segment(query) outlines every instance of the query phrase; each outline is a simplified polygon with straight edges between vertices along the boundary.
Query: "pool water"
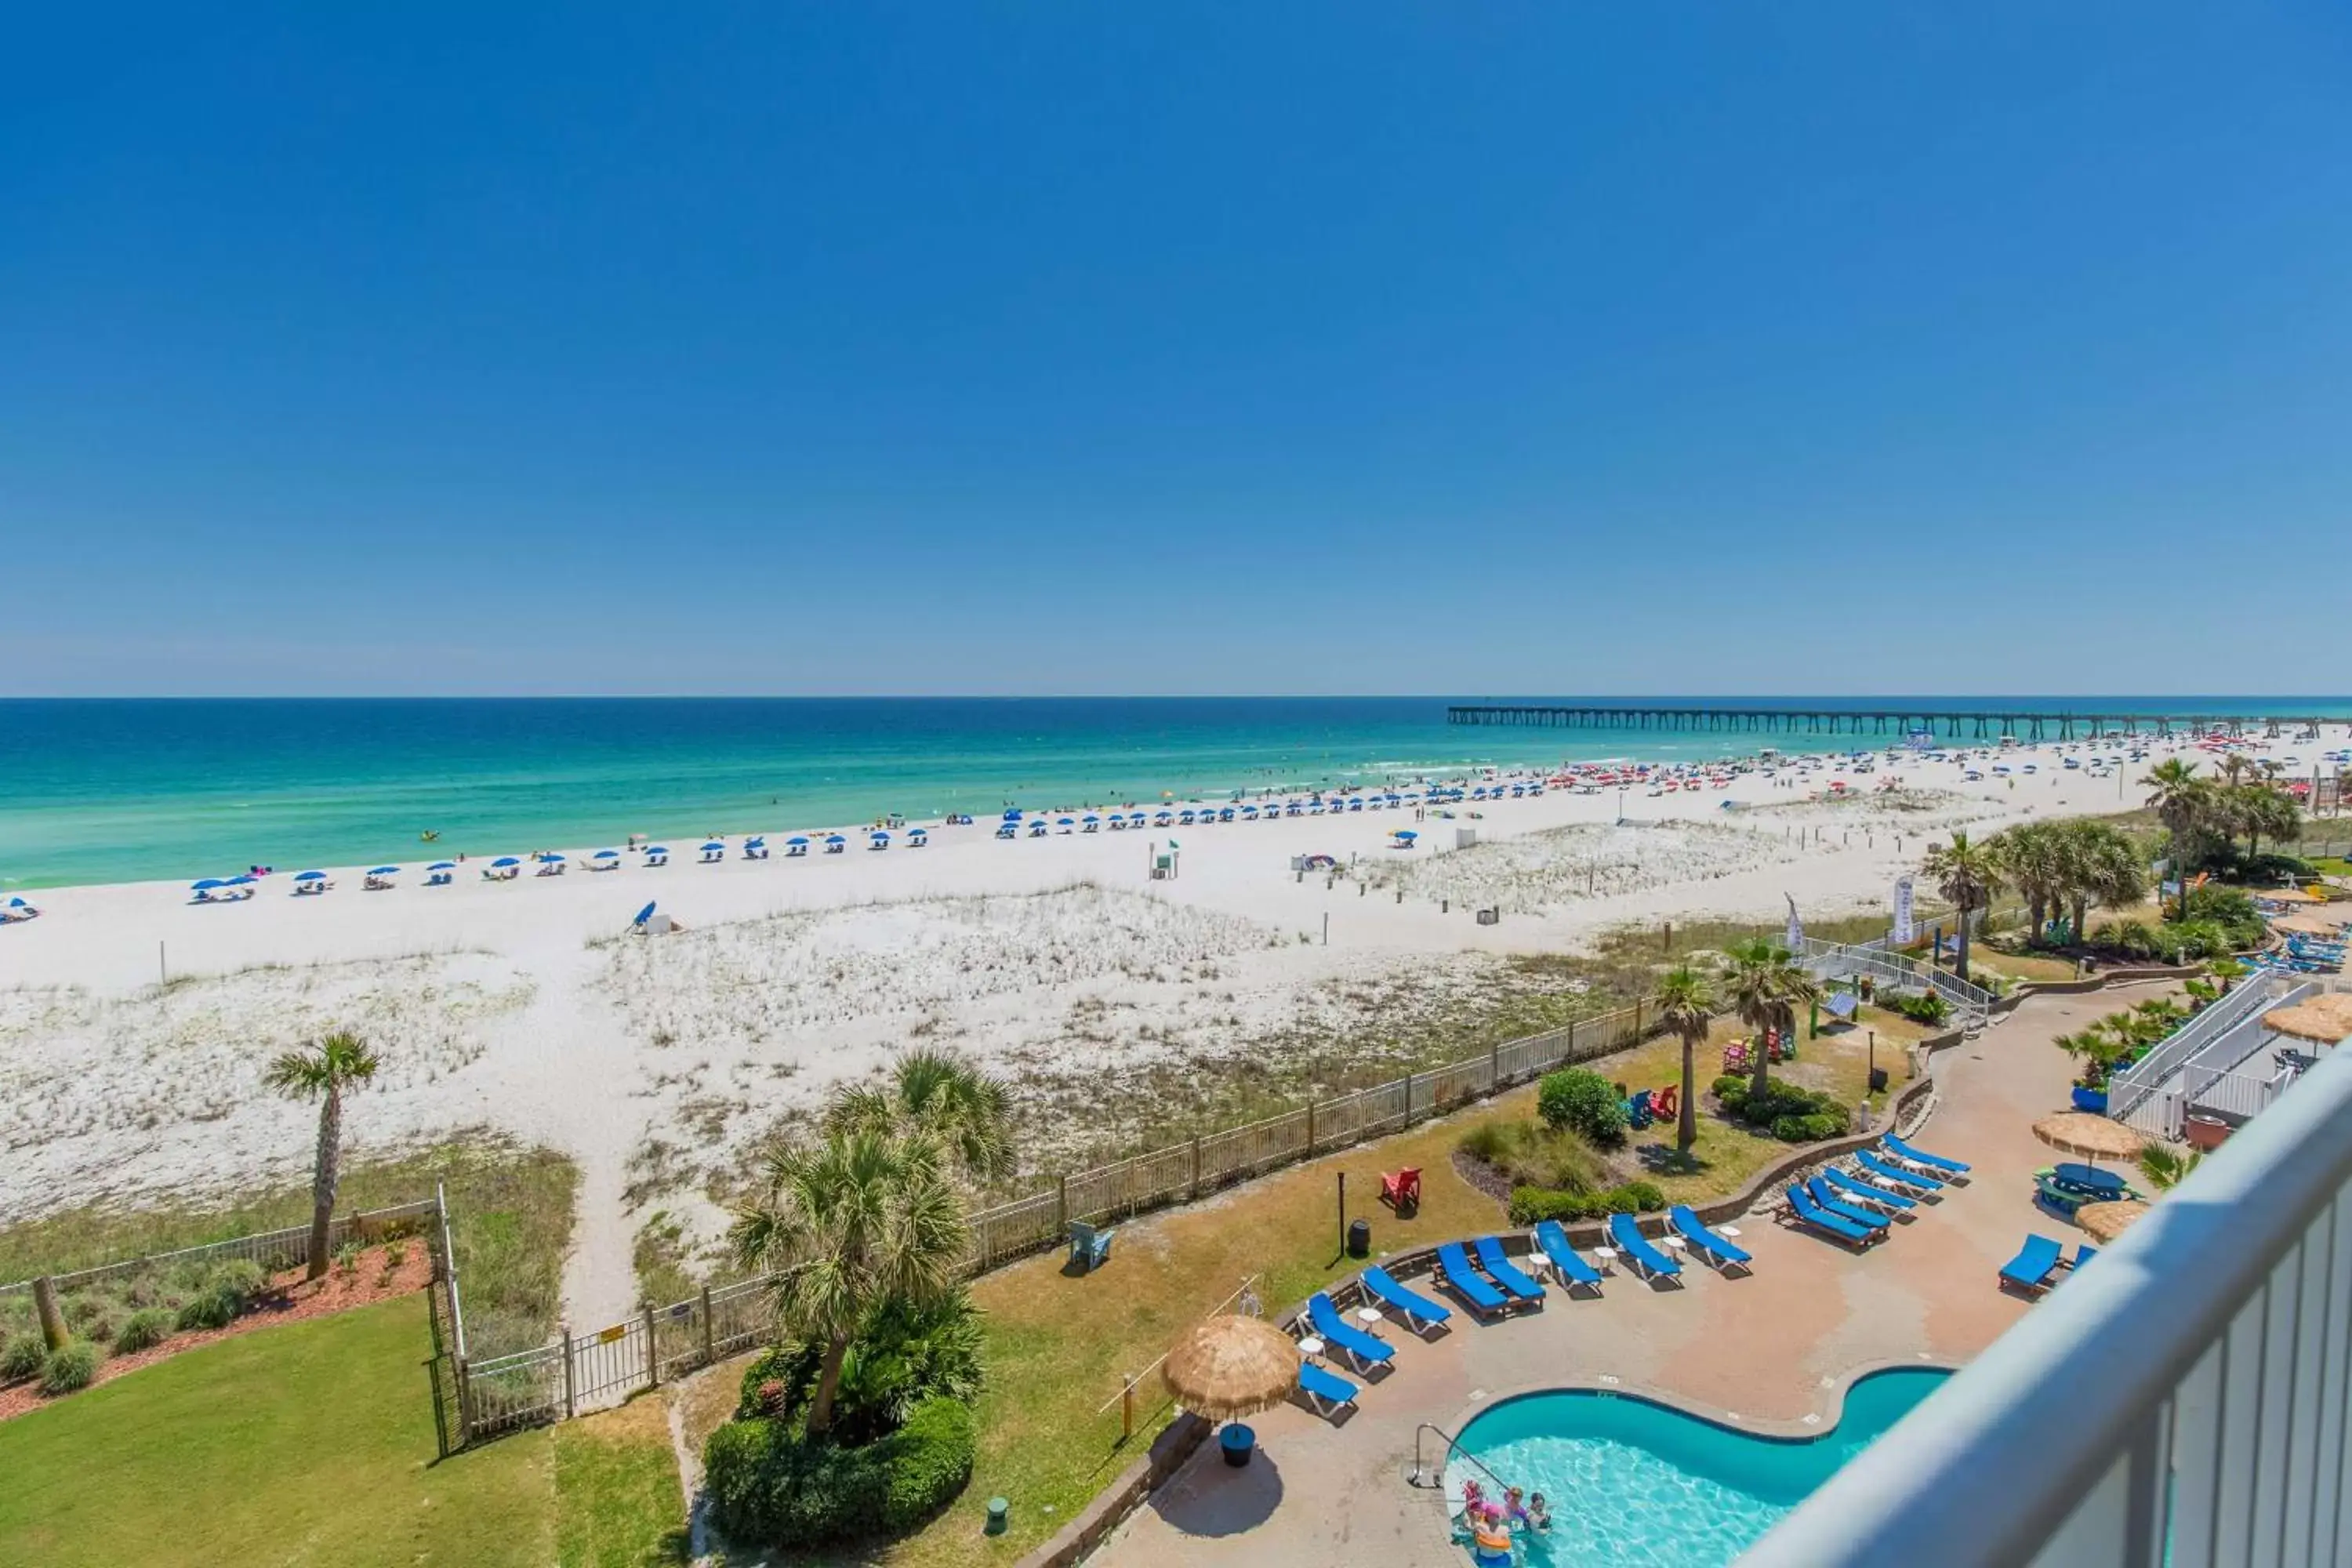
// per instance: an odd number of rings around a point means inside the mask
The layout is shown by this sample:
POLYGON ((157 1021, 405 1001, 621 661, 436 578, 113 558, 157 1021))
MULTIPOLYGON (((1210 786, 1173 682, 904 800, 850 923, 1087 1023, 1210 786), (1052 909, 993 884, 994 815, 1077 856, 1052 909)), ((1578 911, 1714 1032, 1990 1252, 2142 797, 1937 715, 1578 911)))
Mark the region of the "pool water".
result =
MULTIPOLYGON (((1850 1385, 1837 1426, 1813 1438, 1783 1440, 1734 1429, 1636 1397, 1593 1391, 1558 1391, 1509 1399, 1477 1416, 1460 1433, 1460 1445, 1505 1483, 1545 1495, 1552 1521, 1549 1532, 1519 1531, 1519 1561, 1537 1568, 1669 1564, 1675 1568, 1715 1568, 1729 1563, 1857 1453, 1897 1422, 1951 1374, 1934 1369, 1899 1369, 1869 1374, 1850 1385)), ((1458 1498, 1465 1479, 1475 1478, 1491 1489, 1493 1483, 1457 1456, 1446 1475, 1449 1497, 1458 1498)))

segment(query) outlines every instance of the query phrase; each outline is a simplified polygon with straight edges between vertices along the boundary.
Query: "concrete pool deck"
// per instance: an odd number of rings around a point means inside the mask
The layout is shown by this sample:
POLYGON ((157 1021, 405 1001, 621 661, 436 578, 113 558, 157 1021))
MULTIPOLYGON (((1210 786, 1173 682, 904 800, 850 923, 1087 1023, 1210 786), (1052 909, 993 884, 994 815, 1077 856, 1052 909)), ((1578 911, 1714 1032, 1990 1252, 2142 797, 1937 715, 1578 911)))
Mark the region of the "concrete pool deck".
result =
POLYGON ((2154 981, 2074 995, 2037 994, 1977 1037, 1938 1054, 1934 1065, 1937 1107, 1917 1138, 1922 1146, 1971 1163, 1973 1175, 1863 1255, 1757 1214, 1736 1222, 1755 1272, 1726 1279, 1686 1260, 1682 1288, 1648 1286, 1620 1269, 1597 1299, 1549 1289, 1542 1310, 1482 1326, 1457 1307, 1451 1323, 1423 1342, 1392 1322, 1380 1328, 1397 1353, 1387 1375, 1370 1379, 1328 1355, 1324 1363, 1359 1385, 1359 1408, 1334 1425, 1294 1404, 1253 1418, 1260 1450, 1252 1465, 1234 1470, 1206 1444, 1088 1560, 1109 1568, 1349 1563, 1361 1568, 1419 1568, 1468 1560, 1450 1541, 1439 1492, 1407 1486, 1421 1423, 1452 1431, 1493 1400, 1538 1388, 1609 1383, 1769 1432, 1833 1425, 1846 1383, 1865 1366, 1965 1363, 2032 1307, 1997 1286, 1997 1273, 2031 1230, 2076 1244, 2082 1234, 2035 1206, 2032 1173, 2059 1158, 2032 1134, 2032 1121, 2066 1106, 2072 1064, 2051 1042, 2100 1016, 2178 985, 2154 981))

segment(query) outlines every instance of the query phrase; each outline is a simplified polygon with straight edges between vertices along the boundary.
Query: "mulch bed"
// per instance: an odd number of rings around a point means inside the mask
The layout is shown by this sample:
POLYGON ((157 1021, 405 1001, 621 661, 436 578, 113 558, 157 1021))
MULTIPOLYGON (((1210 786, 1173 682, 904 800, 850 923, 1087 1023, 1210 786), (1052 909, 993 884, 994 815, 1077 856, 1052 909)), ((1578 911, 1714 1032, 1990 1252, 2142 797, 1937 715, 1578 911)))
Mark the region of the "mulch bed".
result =
MULTIPOLYGON (((147 1350, 101 1361, 91 1387, 182 1352, 256 1331, 372 1305, 424 1289, 431 1278, 431 1257, 421 1240, 411 1237, 405 1244, 406 1256, 401 1266, 386 1274, 384 1247, 367 1247, 359 1253, 356 1270, 348 1276, 332 1267, 322 1279, 309 1283, 299 1268, 272 1277, 269 1290, 243 1316, 223 1329, 183 1331, 147 1350)), ((8 1419, 53 1402, 40 1393, 37 1379, 0 1387, 0 1420, 8 1419)))

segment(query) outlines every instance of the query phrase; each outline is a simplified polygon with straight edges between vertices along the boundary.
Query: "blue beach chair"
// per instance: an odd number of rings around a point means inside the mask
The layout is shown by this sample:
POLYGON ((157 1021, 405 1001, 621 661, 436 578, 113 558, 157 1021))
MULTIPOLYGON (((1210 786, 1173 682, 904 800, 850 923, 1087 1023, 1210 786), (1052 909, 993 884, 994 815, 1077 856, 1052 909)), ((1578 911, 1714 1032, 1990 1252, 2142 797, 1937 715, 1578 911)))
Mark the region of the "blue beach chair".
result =
POLYGON ((1488 1275, 1513 1299, 1523 1303, 1542 1300, 1545 1295, 1544 1287, 1512 1263, 1505 1254, 1497 1237, 1480 1237, 1474 1245, 1477 1261, 1488 1275))
POLYGON ((1668 1223, 1676 1233, 1684 1237, 1690 1247, 1719 1270, 1736 1266, 1746 1271, 1752 1271, 1752 1257, 1745 1250, 1706 1226, 1688 1205, 1677 1205, 1668 1210, 1668 1223))
POLYGON ((2018 1255, 1999 1270, 1999 1279, 2002 1284, 2013 1286, 2030 1295, 2039 1296, 2049 1289, 2052 1278, 2059 1267, 2063 1249, 2062 1243, 2037 1234, 2029 1234, 2018 1255))
POLYGON ((1889 1132, 1881 1141, 1883 1147, 1901 1161, 1932 1172, 1956 1176, 1967 1174, 1970 1169, 1969 1164, 1917 1149, 1894 1134, 1889 1132))
POLYGON ((1839 1198, 1834 1188, 1817 1175, 1804 1184, 1817 1207, 1869 1228, 1885 1230, 1891 1223, 1885 1215, 1847 1203, 1839 1198))
POLYGON ((1391 1346, 1349 1322, 1326 1293, 1318 1292, 1309 1300, 1309 1321, 1316 1336, 1323 1340, 1327 1346, 1345 1353, 1360 1372, 1391 1362, 1394 1352, 1391 1346))
POLYGON ((1451 1309, 1397 1282, 1381 1266, 1371 1266, 1363 1270, 1360 1282, 1365 1292, 1392 1314, 1402 1318, 1414 1331, 1450 1321, 1451 1309))
POLYGON ((1078 1266, 1082 1272, 1089 1272, 1108 1262, 1116 1233, 1116 1228, 1098 1229, 1079 1222, 1071 1222, 1069 1228, 1069 1261, 1078 1266))
POLYGON ((1603 1285, 1601 1272, 1575 1252, 1562 1226, 1557 1221, 1543 1221, 1537 1226, 1531 1235, 1533 1244, 1566 1289, 1589 1288, 1597 1294, 1603 1285))
POLYGON ((1865 1247, 1884 1234, 1883 1229, 1875 1229, 1857 1224, 1818 1207, 1802 1184, 1788 1187, 1786 1195, 1792 1218, 1801 1224, 1858 1247, 1865 1247))
POLYGON ((1832 1167, 1822 1172, 1822 1179, 1839 1200, 1895 1215, 1916 1209, 1916 1200, 1855 1179, 1832 1167))
POLYGON ((1436 1280, 1461 1298, 1473 1311, 1484 1317, 1497 1314, 1507 1309, 1507 1299, 1475 1269, 1460 1243, 1447 1242, 1439 1247, 1436 1280))
POLYGON ((1355 1405, 1357 1386, 1311 1361, 1303 1361, 1299 1366, 1298 1388, 1313 1404, 1318 1413, 1328 1419, 1341 1408, 1355 1405))
POLYGON ((1678 1261, 1653 1245, 1641 1232, 1632 1215, 1612 1213, 1607 1222, 1607 1231, 1612 1245, 1622 1256, 1646 1279, 1678 1278, 1681 1271, 1678 1261))
POLYGON ((1872 1152, 1864 1150, 1857 1152, 1856 1161, 1863 1168, 1873 1174, 1905 1184, 1914 1192, 1924 1194, 1940 1193, 1948 1184, 1936 1177, 1900 1166, 1881 1159, 1872 1152))

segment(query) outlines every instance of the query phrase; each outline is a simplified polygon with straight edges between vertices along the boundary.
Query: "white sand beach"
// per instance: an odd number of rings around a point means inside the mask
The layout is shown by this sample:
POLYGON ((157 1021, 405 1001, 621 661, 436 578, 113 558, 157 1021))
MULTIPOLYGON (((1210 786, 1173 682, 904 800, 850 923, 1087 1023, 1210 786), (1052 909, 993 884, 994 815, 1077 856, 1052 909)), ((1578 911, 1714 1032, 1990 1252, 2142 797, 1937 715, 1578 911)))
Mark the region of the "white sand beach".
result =
POLYGON ((931 828, 929 847, 871 850, 856 829, 845 853, 773 858, 699 864, 685 841, 667 867, 586 870, 594 844, 569 848, 567 873, 488 883, 470 859, 447 887, 424 887, 420 865, 381 891, 343 869, 324 896, 297 897, 279 875, 242 903, 194 905, 184 882, 51 889, 40 919, 0 932, 0 1224, 56 1205, 182 1198, 307 1169, 313 1122, 259 1087, 273 1052, 335 1026, 358 1029, 380 1048, 384 1074, 351 1102, 347 1135, 362 1156, 485 1126, 566 1150, 583 1168, 579 1239, 566 1281, 572 1322, 604 1323, 635 1303, 630 1237, 656 1202, 709 1236, 721 1220, 700 1187, 765 1131, 919 1039, 954 1045, 1015 1080, 1022 1092, 1033 1161, 1054 1154, 1057 1106, 1117 1100, 1141 1074, 1249 1051, 1303 1024, 1331 1035, 1412 993, 1433 1005, 1512 953, 1562 952, 1612 924, 1717 917, 1779 922, 1791 896, 1809 918, 1882 906, 1932 838, 2026 816, 2124 810, 2139 792, 2061 766, 2057 746, 2002 753, 2016 772, 1968 782, 1958 763, 1906 756, 1844 772, 1827 764, 1662 795, 1609 790, 1454 805, 1451 819, 1401 809, 1002 841, 992 822, 931 828), (660 938, 625 933, 648 900, 685 929, 660 938), (1172 879, 1149 875, 1171 837, 1181 846, 1172 879), (1832 777, 1850 780, 1860 799, 1816 800, 1832 777), (1340 873, 1293 869, 1307 855, 1333 857, 1340 873), (1412 851, 1392 846, 1398 827, 1422 835, 1412 851))

